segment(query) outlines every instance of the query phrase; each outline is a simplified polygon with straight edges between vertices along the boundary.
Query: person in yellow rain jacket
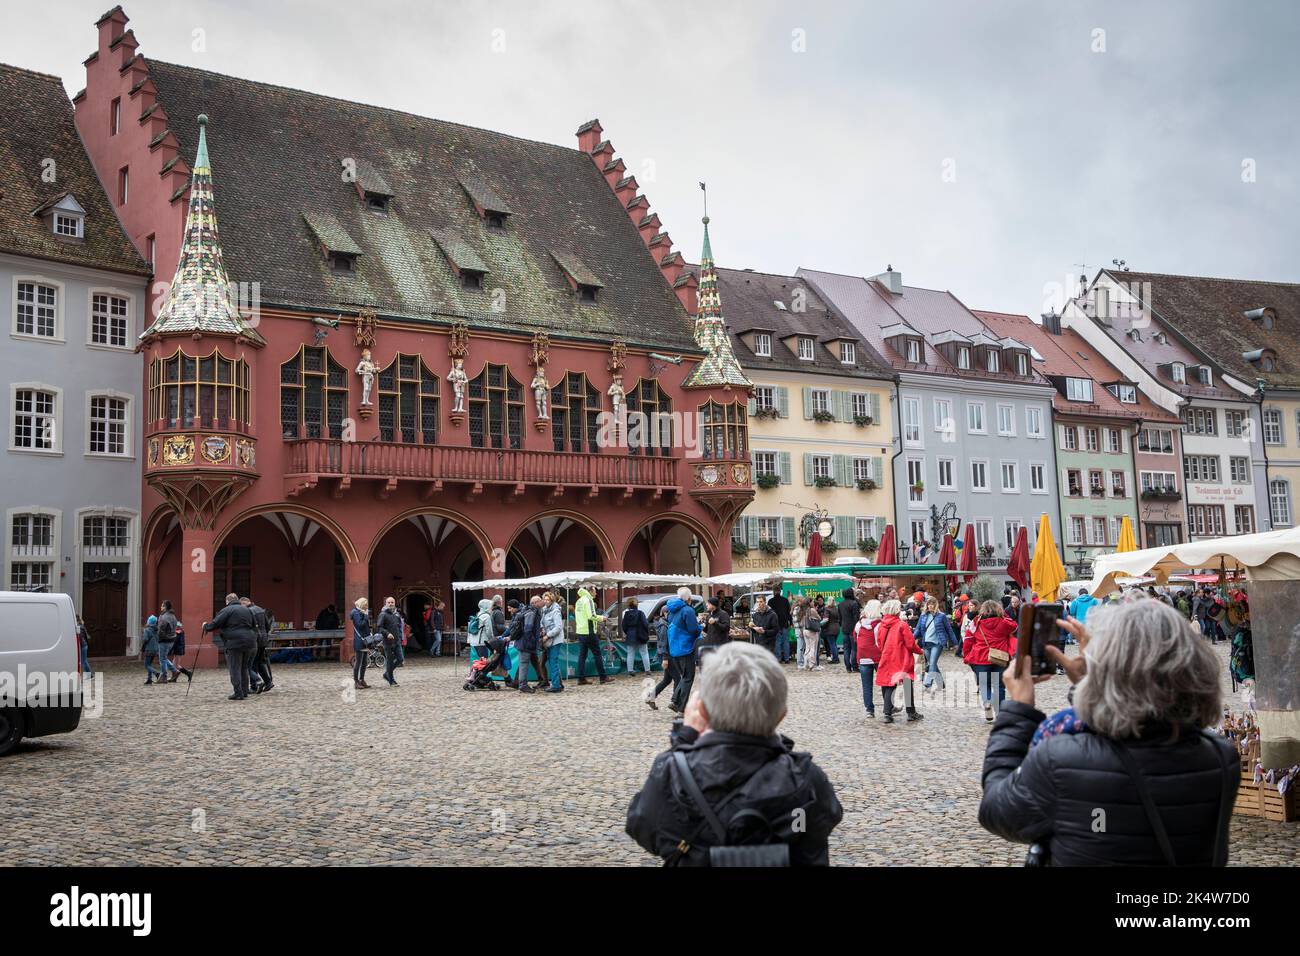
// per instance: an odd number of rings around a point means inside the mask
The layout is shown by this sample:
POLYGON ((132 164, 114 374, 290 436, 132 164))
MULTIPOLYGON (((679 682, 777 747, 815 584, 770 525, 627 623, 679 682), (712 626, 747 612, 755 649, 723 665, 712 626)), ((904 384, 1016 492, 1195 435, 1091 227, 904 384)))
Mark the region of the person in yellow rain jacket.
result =
POLYGON ((601 684, 612 682, 612 678, 606 674, 599 645, 598 626, 603 617, 597 613, 591 593, 585 588, 579 588, 574 614, 576 635, 580 644, 577 668, 579 685, 590 684, 585 675, 586 660, 589 653, 593 655, 597 673, 601 684))

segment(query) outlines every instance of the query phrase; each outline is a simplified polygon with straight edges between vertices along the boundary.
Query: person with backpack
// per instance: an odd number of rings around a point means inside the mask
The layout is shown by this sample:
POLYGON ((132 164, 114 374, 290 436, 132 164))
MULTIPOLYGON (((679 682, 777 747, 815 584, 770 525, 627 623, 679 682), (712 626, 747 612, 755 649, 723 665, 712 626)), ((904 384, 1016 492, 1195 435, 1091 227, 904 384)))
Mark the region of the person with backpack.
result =
POLYGON ((545 674, 538 654, 542 633, 542 598, 534 595, 529 603, 516 611, 515 616, 519 621, 515 645, 517 660, 514 684, 521 693, 535 693, 534 688, 530 686, 528 674, 530 665, 536 673, 539 689, 543 684, 545 674))
POLYGON ((167 622, 161 617, 154 617, 159 667, 159 683, 177 682, 179 675, 179 669, 170 659, 174 652, 175 638, 174 617, 172 622, 167 622), (168 673, 172 675, 169 681, 168 673))
POLYGON ((478 603, 476 613, 470 616, 467 625, 467 645, 470 649, 472 658, 484 655, 484 648, 492 635, 492 601, 488 599, 481 599, 478 603))
MULTIPOLYGON (((178 659, 183 659, 185 652, 185 636, 183 627, 176 617, 171 600, 165 600, 161 602, 158 618, 158 626, 160 637, 165 636, 171 639, 173 652, 178 659)), ((193 671, 182 666, 177 666, 178 672, 186 676, 188 682, 192 682, 193 671)))
POLYGON ((832 784, 808 753, 794 751, 792 741, 776 732, 787 711, 788 683, 782 667, 766 649, 749 642, 729 642, 710 655, 682 720, 673 722, 670 749, 656 757, 642 789, 630 800, 625 830, 644 849, 663 858, 665 866, 829 865, 829 836, 844 814, 832 784))
POLYGON ((153 668, 153 660, 158 653, 157 616, 149 615, 144 630, 142 644, 142 659, 146 669, 146 677, 145 686, 152 686, 156 683, 163 683, 160 674, 153 668), (159 679, 155 682, 155 674, 159 679))

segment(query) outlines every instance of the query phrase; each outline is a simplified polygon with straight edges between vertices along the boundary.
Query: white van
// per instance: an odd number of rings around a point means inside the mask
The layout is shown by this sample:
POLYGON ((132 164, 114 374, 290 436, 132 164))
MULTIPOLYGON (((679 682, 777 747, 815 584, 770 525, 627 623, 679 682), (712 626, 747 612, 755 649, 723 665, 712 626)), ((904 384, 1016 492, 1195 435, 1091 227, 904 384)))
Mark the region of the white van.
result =
POLYGON ((72 599, 67 594, 0 591, 0 757, 12 751, 21 739, 70 732, 79 725, 82 707, 80 650, 72 599))

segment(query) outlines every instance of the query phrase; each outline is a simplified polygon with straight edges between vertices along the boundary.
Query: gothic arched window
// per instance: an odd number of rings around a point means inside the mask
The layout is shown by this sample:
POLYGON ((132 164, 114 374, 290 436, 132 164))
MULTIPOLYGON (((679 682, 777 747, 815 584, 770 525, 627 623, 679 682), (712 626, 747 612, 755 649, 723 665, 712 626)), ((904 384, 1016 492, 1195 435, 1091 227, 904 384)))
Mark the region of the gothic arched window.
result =
POLYGON ((388 367, 378 372, 378 414, 381 441, 426 444, 435 444, 437 440, 439 417, 439 378, 427 368, 420 356, 398 353, 388 367))
POLYGON ((472 447, 522 449, 523 403, 523 387, 510 373, 506 366, 487 363, 480 374, 468 383, 469 426, 472 447))
POLYGON ((341 439, 343 421, 347 414, 348 380, 346 369, 334 359, 324 347, 303 346, 295 356, 281 365, 281 388, 280 395, 282 434, 285 439, 312 438, 341 439))

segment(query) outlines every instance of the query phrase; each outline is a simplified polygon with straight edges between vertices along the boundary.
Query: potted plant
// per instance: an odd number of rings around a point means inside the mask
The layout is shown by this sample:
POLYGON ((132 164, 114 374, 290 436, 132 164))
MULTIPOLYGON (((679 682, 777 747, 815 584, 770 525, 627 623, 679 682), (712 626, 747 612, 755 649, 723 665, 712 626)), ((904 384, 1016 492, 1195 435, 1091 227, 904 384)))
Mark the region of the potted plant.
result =
POLYGON ((820 489, 835 487, 836 486, 836 482, 834 478, 826 476, 819 476, 814 479, 814 486, 820 489))
POLYGON ((774 419, 779 417, 779 410, 774 406, 763 405, 757 407, 753 415, 754 418, 763 419, 774 419))
POLYGON ((772 473, 763 473, 756 476, 755 483, 760 489, 770 489, 776 487, 780 484, 780 479, 779 475, 772 473))
POLYGON ((813 411, 812 419, 819 423, 828 423, 834 421, 834 415, 831 411, 823 410, 813 411))
POLYGON ((981 557, 988 558, 992 557, 995 552, 995 547, 989 543, 978 547, 978 553, 981 557))
POLYGON ((859 427, 866 427, 873 424, 873 418, 869 415, 857 415, 855 414, 853 418, 854 424, 859 427))
POLYGON ((822 542, 822 550, 824 554, 833 554, 839 550, 839 546, 835 541, 824 538, 822 542))
POLYGON ((784 548, 780 542, 770 539, 765 539, 759 542, 759 548, 764 554, 771 555, 779 555, 783 552, 784 548))
POLYGON ((731 553, 737 557, 744 557, 748 555, 750 551, 748 544, 743 541, 733 540, 731 544, 731 553))
POLYGON ((856 487, 860 490, 864 491, 877 489, 879 487, 876 481, 872 478, 865 478, 856 480, 856 487))
POLYGON ((868 538, 859 539, 857 543, 857 547, 859 551, 865 554, 872 554, 877 552, 878 548, 878 541, 873 537, 866 537, 868 538))
POLYGON ((918 493, 922 493, 924 490, 924 481, 918 481, 910 486, 912 490, 918 493))

